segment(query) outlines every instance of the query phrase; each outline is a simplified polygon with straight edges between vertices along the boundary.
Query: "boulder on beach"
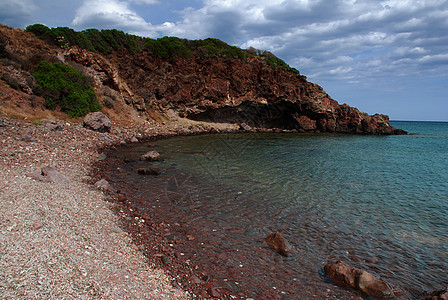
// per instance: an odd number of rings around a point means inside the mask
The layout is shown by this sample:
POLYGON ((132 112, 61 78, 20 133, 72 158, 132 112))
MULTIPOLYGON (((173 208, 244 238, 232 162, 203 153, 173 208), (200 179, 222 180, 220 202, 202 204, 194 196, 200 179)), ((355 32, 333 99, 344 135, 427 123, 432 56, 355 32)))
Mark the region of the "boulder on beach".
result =
POLYGON ((61 184, 69 184, 71 183, 69 178, 56 170, 54 167, 50 166, 46 166, 41 169, 41 172, 37 172, 29 174, 28 176, 36 180, 61 184))
POLYGON ((268 246, 276 251, 280 254, 283 255, 287 255, 293 251, 293 246, 285 239, 281 233, 277 232, 273 233, 272 233, 268 236, 265 239, 268 246))
POLYGON ((161 160, 161 158, 160 154, 156 151, 148 151, 148 152, 140 156, 140 160, 145 161, 157 161, 161 160))
POLYGON ((94 112, 86 115, 84 119, 84 127, 85 127, 94 131, 103 132, 110 132, 111 126, 111 122, 109 118, 101 112, 94 112))
POLYGON ((347 288, 357 290, 369 296, 380 299, 389 299, 395 296, 389 284, 382 280, 377 278, 369 272, 355 268, 341 261, 337 261, 335 264, 326 264, 324 268, 326 276, 333 281, 336 285, 347 288))

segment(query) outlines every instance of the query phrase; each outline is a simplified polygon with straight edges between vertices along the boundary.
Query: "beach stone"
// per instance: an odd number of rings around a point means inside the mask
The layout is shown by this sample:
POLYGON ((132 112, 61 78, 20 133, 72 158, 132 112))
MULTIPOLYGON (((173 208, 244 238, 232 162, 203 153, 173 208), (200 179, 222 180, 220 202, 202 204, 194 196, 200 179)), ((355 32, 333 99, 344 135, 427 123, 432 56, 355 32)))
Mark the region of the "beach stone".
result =
POLYGON ((136 137, 132 137, 130 141, 132 143, 138 143, 139 141, 136 137))
POLYGON ((212 297, 215 298, 219 298, 221 297, 221 293, 217 290, 217 287, 211 287, 207 289, 208 294, 212 297))
POLYGON ((158 168, 153 167, 151 168, 139 168, 137 171, 138 174, 143 175, 160 175, 161 173, 160 169, 158 168))
POLYGON ((93 185, 97 188, 106 191, 115 192, 115 190, 107 180, 103 179, 102 179, 98 181, 93 185))
POLYGON ((194 275, 193 274, 190 278, 190 282, 194 284, 201 284, 202 282, 200 278, 194 275))
POLYGON ((245 123, 241 123, 239 126, 239 130, 244 131, 250 131, 252 128, 250 126, 245 123))
POLYGON ((33 130, 31 129, 29 129, 27 130, 19 136, 19 140, 22 141, 26 142, 30 142, 34 141, 33 132, 33 130))
POLYGON ((145 161, 156 161, 161 160, 161 158, 160 154, 156 151, 150 151, 140 156, 140 160, 145 161))
POLYGON ((283 255, 287 255, 294 250, 291 244, 285 239, 281 233, 277 232, 274 233, 272 233, 268 236, 265 239, 268 246, 276 251, 280 254, 283 255))
POLYGON ((171 257, 170 259, 168 256, 164 255, 160 257, 162 258, 161 259, 163 263, 163 264, 168 265, 172 263, 171 257))
POLYGON ((47 181, 62 184, 70 184, 70 181, 68 177, 57 171, 54 167, 50 166, 47 166, 42 168, 42 174, 46 179, 47 181))
POLYGON ((84 119, 84 127, 85 127, 94 131, 103 132, 110 132, 111 126, 112 125, 110 119, 105 115, 101 112, 94 112, 86 115, 84 119))
POLYGON ((64 123, 62 120, 54 119, 43 119, 42 122, 42 126, 48 130, 49 131, 62 131, 64 127, 64 123))
POLYGON ((47 182, 50 182, 60 184, 69 184, 71 183, 69 178, 56 170, 53 166, 47 166, 42 168, 40 174, 39 172, 35 172, 28 175, 28 177, 30 177, 36 180, 47 182))
POLYGON ((377 278, 369 272, 355 268, 341 261, 338 261, 333 264, 327 264, 323 267, 327 277, 333 281, 337 285, 343 287, 360 291, 369 296, 381 299, 389 299, 395 296, 389 284, 384 281, 377 278))

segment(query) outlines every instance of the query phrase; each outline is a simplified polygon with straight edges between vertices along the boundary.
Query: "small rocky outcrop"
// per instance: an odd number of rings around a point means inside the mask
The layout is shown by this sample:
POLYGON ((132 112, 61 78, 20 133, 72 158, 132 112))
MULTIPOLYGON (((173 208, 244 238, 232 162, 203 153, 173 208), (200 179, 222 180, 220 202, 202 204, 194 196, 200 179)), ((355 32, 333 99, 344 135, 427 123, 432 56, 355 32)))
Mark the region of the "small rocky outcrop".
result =
POLYGON ((84 127, 85 127, 94 131, 103 132, 103 133, 108 132, 110 132, 111 126, 112 125, 110 119, 105 115, 101 112, 94 112, 86 115, 84 119, 84 127))
POLYGON ((37 172, 29 174, 28 176, 36 180, 47 182, 50 182, 60 184, 69 184, 71 183, 69 178, 58 171, 53 167, 51 166, 46 166, 41 169, 41 172, 37 172))
POLYGON ((143 161, 160 161, 161 159, 161 158, 160 154, 156 151, 148 151, 148 152, 140 156, 140 160, 143 161))
POLYGON ((369 272, 355 268, 341 261, 338 261, 333 264, 326 264, 324 268, 326 276, 333 281, 336 285, 347 288, 357 290, 369 296, 379 299, 389 299, 395 296, 389 284, 382 280, 377 278, 369 272))
POLYGON ((277 232, 275 232, 267 236, 265 240, 268 246, 273 249, 277 252, 282 255, 287 255, 291 253, 294 249, 292 245, 285 239, 281 233, 277 232))

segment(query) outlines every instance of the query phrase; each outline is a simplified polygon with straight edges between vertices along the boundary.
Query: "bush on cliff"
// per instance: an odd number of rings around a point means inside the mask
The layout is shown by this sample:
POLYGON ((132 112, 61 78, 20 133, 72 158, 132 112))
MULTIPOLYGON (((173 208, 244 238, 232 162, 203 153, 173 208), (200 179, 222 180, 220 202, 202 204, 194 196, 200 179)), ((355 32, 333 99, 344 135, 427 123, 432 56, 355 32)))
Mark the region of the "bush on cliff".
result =
POLYGON ((38 37, 48 42, 59 46, 63 48, 69 47, 75 45, 86 50, 108 54, 112 50, 127 49, 132 55, 141 50, 141 46, 143 39, 134 35, 130 35, 116 29, 99 31, 95 29, 89 29, 79 32, 67 27, 48 28, 47 26, 40 24, 26 26, 26 31, 31 32, 38 37))
POLYGON ((241 49, 235 46, 232 46, 218 39, 214 38, 206 38, 208 39, 191 41, 191 45, 199 50, 199 54, 208 57, 220 57, 232 59, 237 59, 246 60, 247 56, 245 52, 241 49))
POLYGON ((192 51, 186 45, 189 41, 175 37, 162 37, 164 38, 154 39, 147 38, 145 41, 145 47, 151 54, 155 55, 160 56, 165 59, 171 58, 182 57, 191 58, 193 55, 192 51))
POLYGON ((78 71, 61 63, 52 63, 45 61, 41 61, 33 73, 41 90, 40 94, 44 97, 46 101, 45 105, 50 109, 54 109, 58 107, 72 118, 82 116, 92 111, 98 111, 101 107, 92 87, 89 82, 89 79, 78 71))

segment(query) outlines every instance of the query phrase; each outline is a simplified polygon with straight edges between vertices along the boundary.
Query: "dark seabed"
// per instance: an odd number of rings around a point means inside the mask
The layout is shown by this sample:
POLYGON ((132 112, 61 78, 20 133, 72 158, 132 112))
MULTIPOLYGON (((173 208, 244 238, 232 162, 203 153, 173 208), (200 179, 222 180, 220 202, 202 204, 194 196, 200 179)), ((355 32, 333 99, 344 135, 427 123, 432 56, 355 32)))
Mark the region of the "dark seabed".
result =
POLYGON ((401 288, 410 299, 419 292, 440 289, 448 286, 448 122, 393 122, 394 126, 410 132, 408 136, 373 136, 317 134, 226 134, 169 138, 153 142, 156 146, 150 149, 146 143, 120 149, 114 153, 120 158, 129 158, 131 162, 118 164, 124 172, 115 172, 117 165, 113 165, 107 172, 112 183, 131 194, 132 205, 141 212, 146 212, 158 221, 178 225, 171 227, 170 232, 180 241, 173 245, 185 261, 214 278, 227 282, 230 289, 244 291, 256 298, 348 298, 354 293, 334 286, 325 278, 322 268, 325 263, 342 260, 356 267, 364 269, 401 288), (298 251, 287 257, 282 256, 267 248, 264 238, 273 231, 280 231, 298 251), (165 159, 161 162, 144 162, 137 159, 148 150, 157 150, 165 159), (162 170, 161 176, 141 176, 136 174, 137 168, 155 166, 162 170))

